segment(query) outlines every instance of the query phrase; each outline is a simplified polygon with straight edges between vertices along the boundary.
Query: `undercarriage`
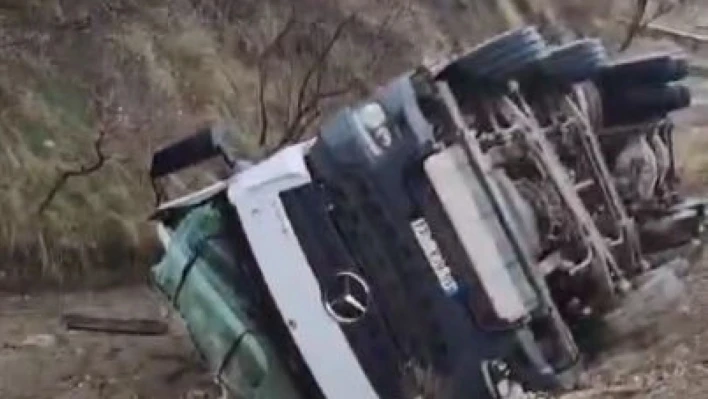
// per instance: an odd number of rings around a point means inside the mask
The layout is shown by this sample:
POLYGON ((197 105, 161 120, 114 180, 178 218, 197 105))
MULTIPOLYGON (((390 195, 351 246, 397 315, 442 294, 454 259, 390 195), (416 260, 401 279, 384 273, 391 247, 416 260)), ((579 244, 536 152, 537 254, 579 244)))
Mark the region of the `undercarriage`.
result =
MULTIPOLYGON (((424 92, 428 102, 444 102, 447 115, 436 114, 448 128, 439 137, 449 145, 465 146, 468 161, 489 177, 491 194, 495 175, 504 174, 532 211, 537 234, 519 235, 518 248, 531 248, 524 264, 548 310, 548 326, 541 327, 535 339, 550 342, 548 360, 559 354, 566 362, 579 354, 575 339, 560 340, 571 330, 579 337, 590 321, 614 312, 645 283, 653 268, 666 264, 671 250, 697 241, 703 231, 704 203, 683 198, 678 192, 673 146, 673 125, 668 113, 691 104, 687 87, 673 83, 687 76, 687 60, 673 55, 654 55, 628 61, 610 62, 600 41, 585 39, 549 49, 531 27, 498 36, 438 70, 420 70, 429 83, 424 92)), ((498 218, 511 227, 515 222, 513 213, 500 204, 498 218)), ((564 374, 562 362, 550 361, 559 376, 564 374)))

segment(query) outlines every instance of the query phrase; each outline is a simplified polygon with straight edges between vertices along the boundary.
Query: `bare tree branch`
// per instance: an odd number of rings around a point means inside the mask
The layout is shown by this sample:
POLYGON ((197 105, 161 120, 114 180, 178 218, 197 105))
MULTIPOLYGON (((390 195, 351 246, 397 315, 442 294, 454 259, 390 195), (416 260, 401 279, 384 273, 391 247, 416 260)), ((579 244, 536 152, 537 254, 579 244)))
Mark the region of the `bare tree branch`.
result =
POLYGON ((266 87, 268 83, 269 76, 268 75, 267 60, 271 53, 277 50, 286 36, 292 29, 296 22, 296 15, 294 7, 286 22, 279 32, 275 37, 266 47, 261 53, 258 63, 259 79, 258 97, 260 121, 259 145, 263 146, 266 142, 269 125, 265 95, 266 87))
POLYGON ((345 95, 349 93, 356 87, 356 82, 353 78, 347 85, 337 88, 326 91, 320 92, 318 95, 319 100, 323 100, 327 99, 341 96, 345 95))
POLYGON ((94 142, 94 150, 96 158, 94 162, 88 165, 82 165, 77 169, 67 170, 62 172, 38 208, 38 214, 44 213, 59 192, 66 184, 70 178, 92 174, 102 168, 109 159, 103 151, 103 145, 106 134, 105 130, 101 129, 97 138, 94 142))
POLYGON ((405 13, 410 12, 412 6, 410 1, 401 1, 395 9, 388 13, 384 19, 379 25, 377 29, 376 38, 381 37, 390 27, 394 23, 405 13))
MULTIPOLYGON (((304 73, 295 93, 288 91, 287 100, 287 113, 282 137, 273 150, 293 142, 300 140, 319 119, 322 113, 322 106, 325 101, 349 94, 361 85, 361 77, 353 76, 347 79, 343 85, 330 89, 325 89, 325 80, 329 73, 329 59, 336 45, 352 22, 356 20, 357 14, 352 14, 341 20, 329 37, 323 44, 304 73)), ((405 2, 387 15, 378 27, 375 38, 381 38, 395 20, 408 11, 410 6, 409 2, 405 2)), ((260 144, 264 146, 268 128, 265 102, 260 97, 261 120, 267 122, 261 126, 260 144)), ((378 63, 382 55, 374 54, 367 66, 374 68, 378 63)), ((264 93, 259 91, 259 97, 264 93)), ((261 78, 268 77, 262 74, 261 78)))
POLYGON ((295 86, 295 80, 291 79, 295 76, 295 63, 291 61, 288 65, 288 74, 291 78, 286 80, 285 97, 285 106, 286 114, 281 127, 282 131, 287 131, 289 124, 293 117, 293 101, 295 86))
POLYGON ((645 30, 653 22, 660 18, 673 12, 677 7, 684 4, 684 0, 680 0, 677 2, 673 2, 661 1, 657 6, 653 13, 647 18, 645 18, 648 8, 649 0, 637 0, 637 3, 635 13, 630 23, 627 35, 625 39, 620 47, 619 51, 626 51, 631 45, 638 34, 645 30))
POLYGON ((259 77, 258 98, 259 108, 260 122, 259 145, 262 146, 266 143, 267 138, 268 126, 268 119, 267 108, 265 100, 265 92, 267 81, 267 73, 266 68, 261 67, 263 68, 259 68, 259 77))
POLYGON ((289 134, 285 134, 281 139, 277 147, 275 148, 281 148, 284 146, 297 141, 301 139, 305 134, 311 125, 318 120, 321 115, 321 111, 319 108, 315 108, 307 114, 302 115, 297 121, 296 126, 293 126, 289 134))
POLYGON ((351 91, 352 82, 339 89, 323 92, 322 88, 327 69, 327 61, 335 45, 342 36, 350 23, 356 18, 356 14, 352 14, 339 23, 330 37, 319 52, 306 72, 299 86, 294 115, 290 116, 278 147, 300 139, 311 125, 318 119, 321 114, 320 105, 323 100, 343 95, 351 91))
POLYGON ((312 64, 306 73, 301 84, 297 100, 298 107, 305 107, 305 97, 309 88, 311 79, 319 72, 318 79, 321 84, 321 73, 325 66, 328 57, 336 43, 344 32, 346 27, 355 19, 356 15, 353 14, 348 17, 339 23, 334 32, 318 56, 312 64))
POLYGON ((620 47, 620 51, 624 51, 629 48, 629 47, 638 33, 641 27, 648 5, 648 0, 637 0, 637 3, 634 15, 630 24, 627 35, 620 47))

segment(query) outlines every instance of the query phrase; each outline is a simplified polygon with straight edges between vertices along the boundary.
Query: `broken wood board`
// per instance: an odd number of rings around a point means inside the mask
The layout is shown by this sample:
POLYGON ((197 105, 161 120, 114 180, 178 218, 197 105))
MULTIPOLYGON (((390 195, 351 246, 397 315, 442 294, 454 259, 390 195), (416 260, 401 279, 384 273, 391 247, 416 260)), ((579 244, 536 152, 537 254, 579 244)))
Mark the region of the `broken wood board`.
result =
POLYGON ((148 319, 99 317, 74 313, 67 313, 62 316, 62 322, 67 329, 109 333, 114 334, 143 335, 165 335, 168 331, 168 327, 167 323, 157 320, 148 319))

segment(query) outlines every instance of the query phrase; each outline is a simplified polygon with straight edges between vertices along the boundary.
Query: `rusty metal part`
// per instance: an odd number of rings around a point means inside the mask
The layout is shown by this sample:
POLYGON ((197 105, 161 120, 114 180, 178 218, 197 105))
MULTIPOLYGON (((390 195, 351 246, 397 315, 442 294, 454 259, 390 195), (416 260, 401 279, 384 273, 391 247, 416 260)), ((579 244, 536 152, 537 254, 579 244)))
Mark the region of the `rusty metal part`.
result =
POLYGON ((537 122, 530 112, 528 105, 515 103, 512 99, 505 97, 500 104, 506 113, 509 120, 513 120, 523 126, 524 133, 522 139, 526 142, 531 156, 537 159, 539 166, 543 168, 548 177, 572 214, 582 236, 593 253, 595 261, 590 268, 595 280, 603 294, 597 298, 605 301, 614 299, 616 294, 624 290, 627 285, 624 279, 624 272, 617 262, 606 241, 598 229, 587 209, 582 202, 570 181, 552 145, 545 136, 545 131, 537 122))

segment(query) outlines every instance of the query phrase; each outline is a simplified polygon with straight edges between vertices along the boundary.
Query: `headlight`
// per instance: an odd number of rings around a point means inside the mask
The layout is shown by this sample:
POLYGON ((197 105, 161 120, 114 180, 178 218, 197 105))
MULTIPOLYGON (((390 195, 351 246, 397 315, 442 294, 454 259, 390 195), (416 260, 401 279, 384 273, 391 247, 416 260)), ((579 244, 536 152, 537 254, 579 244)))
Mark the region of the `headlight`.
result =
POLYGON ((375 130, 385 124, 386 120, 386 116, 385 112, 381 106, 377 102, 374 102, 363 105, 358 111, 358 115, 365 128, 370 131, 375 130))
POLYGON ((362 124, 366 130, 369 136, 377 146, 383 149, 390 147, 392 143, 392 135, 390 130, 386 125, 387 118, 384 110, 381 105, 375 102, 374 102, 363 105, 357 112, 358 116, 362 124))

